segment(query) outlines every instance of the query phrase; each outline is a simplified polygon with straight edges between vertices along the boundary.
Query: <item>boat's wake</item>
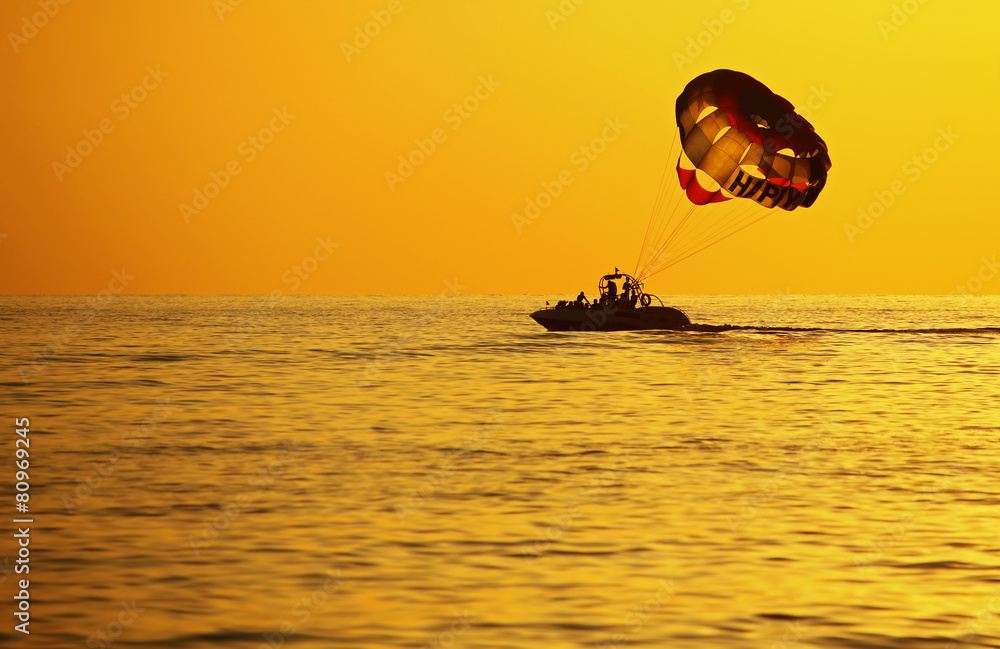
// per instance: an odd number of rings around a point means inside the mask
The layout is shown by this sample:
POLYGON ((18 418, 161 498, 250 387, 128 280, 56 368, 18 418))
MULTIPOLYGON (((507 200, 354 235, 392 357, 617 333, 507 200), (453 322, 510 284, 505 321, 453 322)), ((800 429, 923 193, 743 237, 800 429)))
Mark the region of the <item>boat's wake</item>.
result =
POLYGON ((681 331, 714 333, 730 331, 745 331, 751 333, 808 333, 812 332, 829 333, 884 333, 907 334, 971 334, 1000 335, 1000 327, 989 327, 969 328, 965 327, 947 328, 892 328, 886 329, 874 328, 862 329, 810 327, 749 326, 728 324, 722 325, 715 325, 692 323, 676 330, 681 331))

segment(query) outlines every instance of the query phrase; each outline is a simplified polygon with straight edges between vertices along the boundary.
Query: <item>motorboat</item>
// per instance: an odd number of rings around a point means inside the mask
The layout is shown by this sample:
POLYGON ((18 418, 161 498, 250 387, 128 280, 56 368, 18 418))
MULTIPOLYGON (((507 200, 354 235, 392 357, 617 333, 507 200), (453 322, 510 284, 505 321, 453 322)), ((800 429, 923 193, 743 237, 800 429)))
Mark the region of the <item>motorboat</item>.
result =
POLYGON ((532 313, 531 318, 550 331, 620 331, 674 329, 682 329, 691 324, 689 318, 680 310, 674 307, 665 306, 660 298, 644 291, 642 283, 633 276, 619 272, 602 276, 598 286, 599 297, 591 303, 582 292, 575 301, 562 300, 552 307, 546 301, 546 308, 532 313), (623 282, 620 292, 617 282, 623 282))

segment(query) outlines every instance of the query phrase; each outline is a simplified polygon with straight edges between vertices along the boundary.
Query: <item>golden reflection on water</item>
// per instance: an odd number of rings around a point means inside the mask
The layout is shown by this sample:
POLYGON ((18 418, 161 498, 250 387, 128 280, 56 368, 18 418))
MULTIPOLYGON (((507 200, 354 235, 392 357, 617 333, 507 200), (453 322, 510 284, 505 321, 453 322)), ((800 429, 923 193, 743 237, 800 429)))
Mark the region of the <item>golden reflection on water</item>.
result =
MULTIPOLYGON (((291 298, 242 335, 236 325, 256 312, 251 298, 120 298, 98 322, 84 324, 26 385, 15 372, 73 320, 73 298, 6 298, 3 417, 33 419, 33 647, 76 646, 112 633, 117 646, 176 647, 346 646, 517 647, 646 646, 790 647, 871 646, 943 647, 950 639, 997 647, 1000 634, 998 519, 998 337, 989 333, 944 334, 796 332, 549 334, 526 318, 537 299, 468 297, 451 300, 413 332, 426 298, 291 298), (127 627, 114 627, 123 603, 134 601, 143 611, 127 627)), ((785 325, 841 327, 875 312, 871 327, 924 325, 930 313, 941 326, 992 326, 998 300, 791 297, 780 313, 785 325)), ((682 305, 700 322, 737 322, 766 317, 770 302, 755 298, 684 298, 682 305)), ((5 628, 4 645, 29 646, 5 628)))

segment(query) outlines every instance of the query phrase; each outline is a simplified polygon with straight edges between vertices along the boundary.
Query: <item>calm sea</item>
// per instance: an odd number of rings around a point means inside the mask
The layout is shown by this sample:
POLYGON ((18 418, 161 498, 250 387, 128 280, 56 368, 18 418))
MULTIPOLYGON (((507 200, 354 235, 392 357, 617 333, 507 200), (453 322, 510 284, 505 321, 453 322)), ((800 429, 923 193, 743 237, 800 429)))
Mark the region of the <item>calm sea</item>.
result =
POLYGON ((549 297, 167 297, 0 297, 0 380, 3 447, 0 644, 12 647, 326 648, 331 647, 882 647, 933 648, 1000 645, 1000 297, 680 296, 665 299, 699 323, 761 326, 723 333, 548 333, 527 317, 549 297), (30 418, 30 575, 14 574, 14 418, 30 418), (30 577, 30 638, 14 631, 15 580, 30 577))

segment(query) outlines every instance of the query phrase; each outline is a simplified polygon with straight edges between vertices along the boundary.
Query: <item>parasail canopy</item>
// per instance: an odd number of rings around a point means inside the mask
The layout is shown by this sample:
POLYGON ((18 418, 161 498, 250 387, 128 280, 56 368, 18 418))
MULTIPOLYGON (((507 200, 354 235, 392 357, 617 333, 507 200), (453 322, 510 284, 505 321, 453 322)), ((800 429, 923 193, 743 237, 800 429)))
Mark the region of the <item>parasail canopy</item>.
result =
POLYGON ((747 74, 730 70, 718 70, 701 75, 689 82, 676 101, 676 142, 680 144, 676 165, 677 181, 669 180, 669 168, 677 147, 673 147, 641 250, 635 275, 642 280, 671 266, 760 220, 776 207, 787 210, 811 206, 824 187, 831 164, 826 145, 806 119, 794 111, 793 105, 747 74), (732 205, 714 205, 735 199, 732 205))

